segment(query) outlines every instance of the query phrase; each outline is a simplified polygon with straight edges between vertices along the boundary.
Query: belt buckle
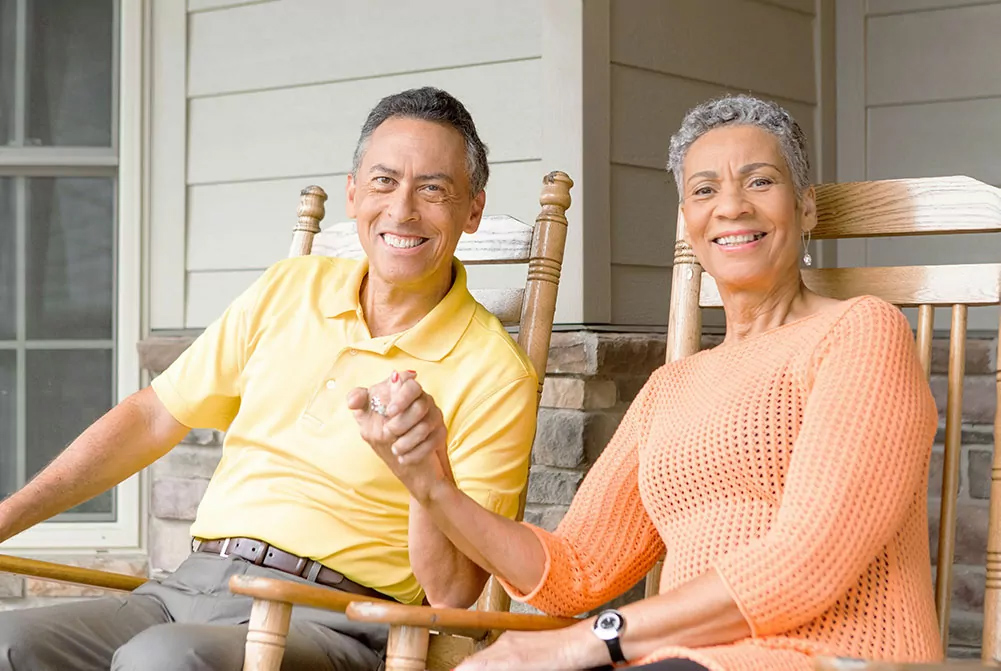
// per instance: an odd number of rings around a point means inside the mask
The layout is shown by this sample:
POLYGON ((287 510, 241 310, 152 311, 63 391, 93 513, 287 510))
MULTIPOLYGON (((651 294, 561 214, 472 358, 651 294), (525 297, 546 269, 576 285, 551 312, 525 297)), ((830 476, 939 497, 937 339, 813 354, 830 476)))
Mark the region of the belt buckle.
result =
POLYGON ((219 555, 221 558, 225 558, 229 556, 228 551, 229 546, 232 538, 227 538, 223 540, 223 544, 220 550, 219 555))

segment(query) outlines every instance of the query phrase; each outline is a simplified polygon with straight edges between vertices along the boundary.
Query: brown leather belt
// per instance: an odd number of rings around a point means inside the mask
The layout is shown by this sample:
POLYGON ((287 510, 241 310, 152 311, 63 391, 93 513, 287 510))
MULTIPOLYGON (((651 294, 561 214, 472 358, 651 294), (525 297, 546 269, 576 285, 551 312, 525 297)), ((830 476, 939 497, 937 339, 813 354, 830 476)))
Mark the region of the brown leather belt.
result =
POLYGON ((315 561, 292 554, 258 540, 249 538, 231 538, 207 540, 195 538, 192 545, 193 551, 215 554, 225 557, 235 556, 257 565, 278 570, 341 591, 379 599, 391 598, 371 588, 359 584, 347 578, 342 574, 315 561))

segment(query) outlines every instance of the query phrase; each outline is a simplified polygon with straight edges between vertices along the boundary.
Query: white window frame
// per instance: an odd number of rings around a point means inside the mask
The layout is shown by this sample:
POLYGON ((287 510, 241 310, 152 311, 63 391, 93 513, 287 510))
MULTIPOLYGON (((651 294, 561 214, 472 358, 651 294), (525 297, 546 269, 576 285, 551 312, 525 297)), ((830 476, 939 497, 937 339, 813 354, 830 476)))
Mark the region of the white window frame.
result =
MULTIPOLYGON (((140 389, 141 374, 136 346, 144 329, 142 306, 143 277, 144 201, 144 186, 147 182, 145 113, 148 103, 148 54, 149 0, 118 0, 117 10, 118 49, 113 62, 118 81, 117 127, 118 139, 118 161, 116 210, 118 222, 117 297, 117 354, 116 403, 140 389)), ((143 522, 146 510, 140 495, 145 488, 145 476, 139 473, 118 485, 115 522, 44 522, 1 544, 1 550, 29 554, 35 550, 49 553, 91 551, 135 551, 143 548, 143 522)), ((45 156, 35 151, 31 163, 26 163, 25 156, 14 150, 0 153, 0 165, 37 166, 46 166, 45 156)), ((75 150, 84 156, 87 149, 75 150)))

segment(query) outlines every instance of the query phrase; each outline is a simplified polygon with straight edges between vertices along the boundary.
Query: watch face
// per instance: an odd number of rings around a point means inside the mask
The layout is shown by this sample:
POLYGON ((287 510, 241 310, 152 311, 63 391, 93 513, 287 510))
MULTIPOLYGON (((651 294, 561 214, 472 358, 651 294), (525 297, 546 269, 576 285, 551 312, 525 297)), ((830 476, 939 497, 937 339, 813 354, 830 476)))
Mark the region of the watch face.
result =
POLYGON ((608 640, 617 638, 621 629, 623 624, 623 620, 620 614, 612 609, 599 614, 594 624, 593 628, 596 635, 603 640, 608 640))

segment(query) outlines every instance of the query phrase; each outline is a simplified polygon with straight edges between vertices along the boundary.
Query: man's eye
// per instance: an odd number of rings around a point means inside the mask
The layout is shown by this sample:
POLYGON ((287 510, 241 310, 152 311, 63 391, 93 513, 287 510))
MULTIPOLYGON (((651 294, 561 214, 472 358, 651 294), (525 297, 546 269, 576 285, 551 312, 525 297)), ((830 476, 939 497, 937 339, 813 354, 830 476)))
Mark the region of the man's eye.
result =
POLYGON ((376 176, 373 180, 376 184, 383 185, 387 186, 392 184, 394 180, 392 178, 385 176, 376 176))
POLYGON ((442 191, 442 189, 439 185, 433 184, 429 184, 424 187, 427 191, 434 192, 438 192, 442 191))

